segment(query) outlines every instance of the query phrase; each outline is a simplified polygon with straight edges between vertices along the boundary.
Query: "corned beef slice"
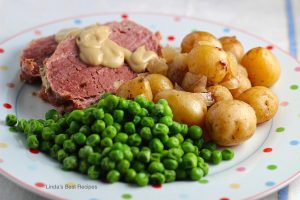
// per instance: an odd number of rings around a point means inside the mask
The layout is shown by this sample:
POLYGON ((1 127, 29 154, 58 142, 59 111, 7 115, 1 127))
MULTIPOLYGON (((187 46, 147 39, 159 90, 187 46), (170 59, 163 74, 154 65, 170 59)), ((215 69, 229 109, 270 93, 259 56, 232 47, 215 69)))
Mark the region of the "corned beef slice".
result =
MULTIPOLYGON (((115 69, 100 66, 90 66, 82 62, 79 57, 79 50, 76 44, 75 38, 68 38, 59 44, 51 57, 44 62, 44 73, 42 73, 43 85, 40 95, 42 98, 59 107, 64 111, 76 108, 84 108, 96 102, 102 93, 107 92, 115 92, 119 83, 136 77, 136 75, 125 63, 122 67, 115 69)), ((110 39, 114 41, 121 46, 133 51, 144 44, 146 49, 158 52, 160 51, 159 38, 147 29, 133 22, 125 20, 127 21, 117 22, 113 22, 108 24, 111 30, 110 39)))

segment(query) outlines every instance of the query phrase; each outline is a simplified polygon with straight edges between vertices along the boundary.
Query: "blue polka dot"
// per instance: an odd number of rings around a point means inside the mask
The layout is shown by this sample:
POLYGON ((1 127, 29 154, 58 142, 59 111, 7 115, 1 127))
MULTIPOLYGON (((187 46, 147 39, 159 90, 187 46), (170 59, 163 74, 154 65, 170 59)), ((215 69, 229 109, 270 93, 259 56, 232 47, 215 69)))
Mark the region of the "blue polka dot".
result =
POLYGON ((268 181, 264 184, 267 186, 271 187, 275 185, 275 182, 271 181, 268 181))
POLYGON ((81 24, 83 22, 79 19, 75 19, 74 22, 76 24, 81 24))
POLYGON ((224 27, 223 32, 227 33, 231 31, 230 30, 229 28, 225 28, 224 27))
POLYGON ((149 29, 153 30, 156 29, 156 25, 152 24, 149 26, 149 29))
POLYGON ((88 200, 100 200, 97 198, 91 198, 88 200))
POLYGON ((179 194, 180 199, 188 199, 189 195, 188 197, 188 194, 184 193, 180 193, 182 194, 179 194))
POLYGON ((293 145, 294 146, 299 144, 299 141, 297 140, 292 140, 291 142, 290 140, 290 145, 293 145))

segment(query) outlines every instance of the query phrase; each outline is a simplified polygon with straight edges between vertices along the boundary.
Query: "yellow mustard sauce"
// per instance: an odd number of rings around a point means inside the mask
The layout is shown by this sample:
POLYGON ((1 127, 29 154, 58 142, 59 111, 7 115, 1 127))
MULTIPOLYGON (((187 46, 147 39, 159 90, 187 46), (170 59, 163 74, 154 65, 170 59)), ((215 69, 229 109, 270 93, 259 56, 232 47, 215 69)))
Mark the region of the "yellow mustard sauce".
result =
POLYGON ((59 43, 64 40, 68 37, 72 36, 76 36, 80 33, 81 29, 79 28, 66 28, 68 29, 63 29, 56 33, 55 35, 55 39, 57 43, 59 43))

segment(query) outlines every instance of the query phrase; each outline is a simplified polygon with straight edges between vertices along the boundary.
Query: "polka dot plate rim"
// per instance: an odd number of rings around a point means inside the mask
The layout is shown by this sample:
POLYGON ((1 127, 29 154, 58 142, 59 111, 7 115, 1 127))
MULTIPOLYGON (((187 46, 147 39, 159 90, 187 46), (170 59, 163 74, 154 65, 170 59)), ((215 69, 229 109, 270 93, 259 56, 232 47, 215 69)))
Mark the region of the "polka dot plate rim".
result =
POLYGON ((45 23, 23 31, 0 42, 0 84, 2 88, 0 95, 0 173, 31 191, 52 199, 141 199, 196 199, 200 197, 204 199, 255 199, 266 195, 279 189, 297 177, 300 173, 300 167, 296 167, 300 159, 298 155, 300 151, 297 123, 300 119, 300 106, 296 103, 300 101, 299 89, 300 81, 299 62, 277 46, 250 33, 230 26, 206 20, 169 14, 153 13, 123 13, 94 13, 80 16, 76 16, 45 23), (282 68, 281 80, 272 88, 278 95, 281 104, 278 113, 273 120, 259 126, 256 135, 244 144, 234 148, 236 155, 235 159, 217 166, 212 166, 210 174, 200 182, 178 182, 166 184, 161 187, 148 187, 139 188, 120 183, 110 185, 99 181, 90 180, 86 177, 73 172, 65 172, 60 169, 60 165, 41 153, 27 150, 22 136, 5 127, 3 121, 6 114, 14 113, 23 118, 35 118, 42 117, 43 112, 52 107, 31 94, 39 88, 23 84, 18 80, 19 66, 17 58, 21 49, 32 39, 52 34, 63 27, 84 26, 92 23, 131 19, 149 28, 153 31, 160 31, 162 35, 162 43, 174 46, 179 46, 181 39, 192 30, 204 30, 212 33, 219 37, 225 35, 236 35, 244 45, 246 50, 256 46, 264 46, 271 50, 280 60, 282 68), (87 189, 88 186, 95 186, 97 189, 87 189))

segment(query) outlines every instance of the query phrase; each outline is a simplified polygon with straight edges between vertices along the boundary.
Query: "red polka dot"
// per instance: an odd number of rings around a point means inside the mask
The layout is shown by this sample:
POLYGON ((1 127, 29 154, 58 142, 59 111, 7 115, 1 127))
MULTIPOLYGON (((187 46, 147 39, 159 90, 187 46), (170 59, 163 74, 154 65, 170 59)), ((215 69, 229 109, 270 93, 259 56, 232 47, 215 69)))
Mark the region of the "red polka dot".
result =
POLYGON ((269 45, 265 47, 269 50, 272 50, 274 48, 273 45, 269 45))
POLYGON ((15 84, 13 83, 7 83, 6 85, 8 86, 6 87, 13 88, 15 87, 15 84))
POLYGON ((39 35, 41 35, 42 32, 39 30, 34 30, 34 34, 39 35))
POLYGON ((157 189, 161 189, 162 187, 162 185, 152 185, 153 188, 157 189))
POLYGON ((175 37, 171 35, 166 38, 170 41, 174 41, 175 39, 175 37))
POLYGON ((0 48, 0 54, 3 53, 4 53, 4 49, 2 48, 0 48))
POLYGON ((289 103, 285 101, 284 101, 280 103, 280 106, 284 107, 288 106, 289 103))
POLYGON ((3 163, 4 161, 4 160, 0 158, 0 163, 3 163))
POLYGON ((4 102, 3 107, 7 109, 11 109, 12 107, 12 105, 8 103, 5 103, 4 102))
POLYGON ((45 184, 41 182, 36 182, 35 185, 36 187, 40 187, 41 188, 45 187, 45 184))
POLYGON ((244 167, 239 167, 235 169, 237 170, 235 171, 242 172, 246 170, 246 168, 244 167))
POLYGON ((30 153, 34 154, 38 154, 39 152, 39 150, 35 149, 29 149, 30 153))
POLYGON ((271 148, 266 148, 262 150, 264 151, 263 152, 267 153, 272 152, 273 149, 271 148))
POLYGON ((222 198, 219 199, 221 200, 230 200, 230 199, 226 197, 222 197, 222 198))
POLYGON ((125 19, 123 20, 128 19, 128 14, 125 13, 121 15, 122 19, 125 19))
POLYGON ((293 69, 297 72, 300 72, 300 66, 296 67, 293 69))
POLYGON ((174 20, 178 22, 179 21, 181 20, 181 17, 177 16, 176 17, 175 15, 174 20))

